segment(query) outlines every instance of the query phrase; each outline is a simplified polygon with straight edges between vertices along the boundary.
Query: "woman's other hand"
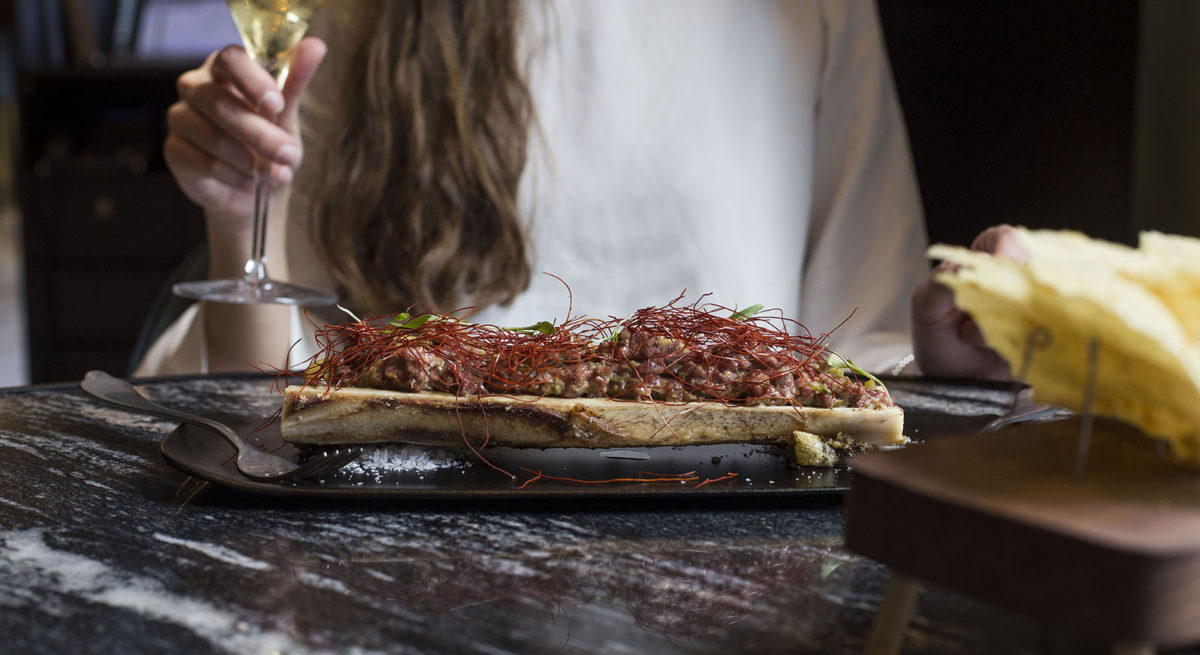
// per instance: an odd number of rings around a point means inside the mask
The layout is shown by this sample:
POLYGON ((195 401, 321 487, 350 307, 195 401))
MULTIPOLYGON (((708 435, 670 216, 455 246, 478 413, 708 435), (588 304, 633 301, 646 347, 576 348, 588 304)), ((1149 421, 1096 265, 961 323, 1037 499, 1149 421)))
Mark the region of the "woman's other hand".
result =
POLYGON ((311 37, 298 43, 285 87, 281 91, 272 78, 241 46, 228 46, 209 56, 201 67, 182 74, 177 82, 179 100, 167 110, 168 136, 164 145, 164 159, 186 196, 207 210, 210 232, 249 232, 252 215, 256 157, 270 164, 270 183, 276 186, 288 183, 302 153, 297 124, 298 101, 327 50, 322 40, 311 37))
MULTIPOLYGON (((977 325, 967 314, 955 306, 953 293, 950 289, 934 281, 932 275, 917 287, 912 298, 912 326, 916 361, 924 375, 1004 380, 1011 379, 1011 372, 1003 359, 987 346, 977 325)), ((1015 229, 1008 225, 998 225, 984 231, 972 242, 971 249, 1018 261, 1026 261, 1028 254, 1015 229)), ((944 270, 952 264, 943 261, 933 272, 944 270)))

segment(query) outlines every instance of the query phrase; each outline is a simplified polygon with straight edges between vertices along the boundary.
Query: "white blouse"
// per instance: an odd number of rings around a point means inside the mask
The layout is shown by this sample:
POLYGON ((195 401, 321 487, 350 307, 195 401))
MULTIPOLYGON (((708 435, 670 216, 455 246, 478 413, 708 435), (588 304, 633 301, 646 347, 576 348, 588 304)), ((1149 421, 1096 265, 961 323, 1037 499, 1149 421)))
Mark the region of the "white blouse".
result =
MULTIPOLYGON (((522 209, 531 222, 535 274, 531 286, 509 306, 484 308, 473 320, 512 326, 565 318, 569 304, 574 315, 623 316, 640 307, 662 304, 685 292, 689 302, 709 293, 707 300, 731 307, 760 303, 801 321, 814 335, 834 329, 832 346, 864 367, 884 370, 910 350, 908 302, 915 284, 928 272, 924 259, 925 233, 907 142, 872 0, 561 0, 544 8, 532 2, 526 46, 531 54, 529 80, 538 120, 521 189, 522 209)), ((152 348, 137 374, 197 372, 205 369, 201 309, 195 307, 174 324, 152 348)), ((308 331, 297 313, 293 321, 297 337, 308 331)))

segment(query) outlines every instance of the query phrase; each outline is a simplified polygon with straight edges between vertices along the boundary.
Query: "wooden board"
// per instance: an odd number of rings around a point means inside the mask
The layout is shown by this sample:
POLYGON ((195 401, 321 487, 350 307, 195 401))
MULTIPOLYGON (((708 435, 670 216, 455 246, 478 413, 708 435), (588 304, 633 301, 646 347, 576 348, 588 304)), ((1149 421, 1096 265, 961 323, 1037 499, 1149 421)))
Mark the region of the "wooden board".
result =
POLYGON ((901 450, 856 457, 851 488, 846 500, 846 543, 852 550, 886 564, 893 570, 995 603, 1079 635, 1116 641, 1139 641, 1171 646, 1200 642, 1200 472, 1170 462, 1154 442, 1118 424, 1097 421, 1084 476, 1073 474, 1078 423, 1060 422, 941 439, 901 450))

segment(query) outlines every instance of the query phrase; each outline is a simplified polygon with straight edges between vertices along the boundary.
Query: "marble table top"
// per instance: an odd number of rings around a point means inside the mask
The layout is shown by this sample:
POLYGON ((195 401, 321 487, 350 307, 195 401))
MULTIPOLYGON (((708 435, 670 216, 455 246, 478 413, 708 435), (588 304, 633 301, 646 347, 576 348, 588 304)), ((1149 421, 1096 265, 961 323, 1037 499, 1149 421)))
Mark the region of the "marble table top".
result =
MULTIPOLYGON (((0 652, 155 652, 646 653, 861 652, 888 572, 843 548, 840 497, 688 500, 564 501, 293 499, 248 494, 191 478, 166 464, 158 447, 174 424, 107 407, 68 384, 0 390, 0 652)), ((1071 652, 1085 645, 1034 622, 931 587, 923 592, 906 638, 905 653, 1041 653, 1049 643, 1071 652)), ((232 377, 147 380, 143 386, 152 399, 197 413, 234 402, 265 412, 279 402, 262 377, 232 377)), ((978 398, 911 394, 910 401, 997 414, 1004 394, 978 398)))

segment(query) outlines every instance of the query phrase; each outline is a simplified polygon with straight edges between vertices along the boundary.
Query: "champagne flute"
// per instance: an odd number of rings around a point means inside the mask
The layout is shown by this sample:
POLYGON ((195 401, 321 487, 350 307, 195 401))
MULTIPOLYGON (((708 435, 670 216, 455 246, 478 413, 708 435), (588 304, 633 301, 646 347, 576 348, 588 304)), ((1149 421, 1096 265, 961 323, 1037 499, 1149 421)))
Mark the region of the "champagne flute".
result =
MULTIPOLYGON (((303 287, 271 279, 266 272, 265 241, 269 194, 269 164, 260 160, 256 166, 255 192, 251 257, 245 264, 243 277, 237 278, 185 282, 174 285, 173 290, 176 295, 196 299, 228 303, 274 303, 304 306, 330 305, 338 300, 334 292, 303 287)), ((295 48, 306 32, 311 18, 326 0, 226 0, 232 16, 246 49, 272 76, 281 88, 285 82, 295 48)))

